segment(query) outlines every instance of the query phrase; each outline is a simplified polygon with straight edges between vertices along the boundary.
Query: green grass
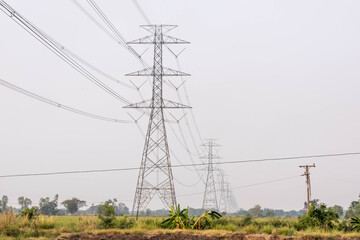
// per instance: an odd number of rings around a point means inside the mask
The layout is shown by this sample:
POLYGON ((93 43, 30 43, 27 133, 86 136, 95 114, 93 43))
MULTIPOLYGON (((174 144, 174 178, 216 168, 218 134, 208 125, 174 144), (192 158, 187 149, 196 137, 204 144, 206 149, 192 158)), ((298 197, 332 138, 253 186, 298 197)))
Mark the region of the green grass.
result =
MULTIPOLYGON (((32 220, 27 219, 16 215, 12 213, 0 214, 0 239, 8 240, 19 239, 38 239, 54 239, 62 234, 81 233, 91 232, 96 233, 107 231, 128 232, 141 234, 165 232, 170 233, 179 230, 170 230, 162 229, 160 224, 164 219, 164 217, 140 217, 138 221, 131 217, 116 217, 115 225, 114 229, 109 229, 105 230, 101 228, 99 219, 95 216, 39 216, 32 220)), ((360 233, 340 230, 345 223, 339 223, 335 224, 336 228, 332 230, 326 230, 315 228, 308 228, 302 229, 297 218, 260 218, 238 217, 224 217, 214 221, 213 230, 200 231, 194 230, 186 230, 182 231, 191 234, 195 232, 202 234, 231 234, 235 233, 248 234, 263 234, 283 236, 316 237, 332 237, 343 236, 355 238, 360 238, 360 233)))

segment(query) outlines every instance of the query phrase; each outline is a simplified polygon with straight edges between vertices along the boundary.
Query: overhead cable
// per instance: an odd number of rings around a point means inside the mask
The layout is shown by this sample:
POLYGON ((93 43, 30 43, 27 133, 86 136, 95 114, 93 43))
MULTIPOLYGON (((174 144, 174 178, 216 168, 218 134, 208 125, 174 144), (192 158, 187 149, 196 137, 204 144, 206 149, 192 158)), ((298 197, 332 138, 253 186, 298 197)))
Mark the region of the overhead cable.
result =
MULTIPOLYGON (((350 152, 346 153, 341 153, 327 154, 313 155, 295 156, 291 157, 269 158, 258 159, 240 160, 221 162, 214 162, 211 164, 216 165, 238 164, 249 163, 256 163, 261 162, 280 161, 291 160, 308 159, 319 158, 332 157, 336 157, 351 156, 360 155, 360 152, 350 152)), ((73 174, 94 173, 109 172, 126 171, 139 170, 139 167, 130 167, 128 168, 116 168, 108 169, 88 170, 66 171, 55 172, 35 173, 16 174, 4 175, 0 175, 0 178, 29 177, 30 176, 41 176, 58 175, 73 174)), ((205 166, 209 163, 200 163, 198 164, 190 164, 174 165, 171 167, 175 168, 189 166, 205 166)))
POLYGON ((130 121, 111 118, 101 116, 90 113, 73 108, 62 104, 51 100, 47 98, 43 97, 12 84, 2 79, 0 79, 0 85, 4 86, 17 92, 35 99, 51 105, 71 112, 81 115, 89 117, 100 120, 108 121, 118 123, 130 123, 130 121))
POLYGON ((151 23, 151 22, 143 10, 139 4, 137 0, 132 0, 132 1, 137 9, 138 11, 142 16, 146 22, 146 23, 150 25, 151 23))
POLYGON ((109 87, 88 71, 63 51, 62 46, 59 46, 57 42, 44 33, 19 13, 17 12, 4 1, 0 0, 0 9, 5 13, 12 19, 20 26, 29 33, 50 50, 72 67, 84 76, 89 80, 108 93, 119 100, 126 104, 130 104, 130 101, 129 101, 109 87))
POLYGON ((96 3, 94 0, 88 0, 88 2, 90 5, 94 10, 100 17, 111 30, 125 45, 128 49, 135 57, 139 59, 143 62, 142 58, 141 60, 141 55, 140 55, 129 45, 125 39, 114 25, 104 13, 96 3))

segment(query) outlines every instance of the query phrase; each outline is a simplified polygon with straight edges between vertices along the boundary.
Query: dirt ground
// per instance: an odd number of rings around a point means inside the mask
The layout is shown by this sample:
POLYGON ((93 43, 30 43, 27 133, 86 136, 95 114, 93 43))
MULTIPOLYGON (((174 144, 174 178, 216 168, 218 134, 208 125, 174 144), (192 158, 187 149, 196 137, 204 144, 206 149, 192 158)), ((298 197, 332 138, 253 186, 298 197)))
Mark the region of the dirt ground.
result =
MULTIPOLYGON (((64 237, 59 237, 58 240, 328 240, 328 238, 324 238, 308 237, 304 238, 294 237, 284 237, 264 235, 251 235, 231 234, 223 236, 218 236, 193 234, 175 233, 169 233, 149 234, 145 235, 132 233, 105 233, 97 234, 85 233, 80 234, 74 234, 64 237)), ((350 238, 330 238, 333 240, 350 240, 350 238)))

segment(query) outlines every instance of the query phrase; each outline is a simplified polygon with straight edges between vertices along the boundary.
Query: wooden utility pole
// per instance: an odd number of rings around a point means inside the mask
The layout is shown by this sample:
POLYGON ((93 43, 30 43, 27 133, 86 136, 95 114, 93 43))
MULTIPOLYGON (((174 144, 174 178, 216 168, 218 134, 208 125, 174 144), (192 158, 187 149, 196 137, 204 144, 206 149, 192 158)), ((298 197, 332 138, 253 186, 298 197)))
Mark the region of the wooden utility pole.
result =
POLYGON ((310 207, 311 190, 310 176, 310 173, 309 168, 314 167, 315 167, 315 164, 311 165, 302 165, 298 167, 303 168, 305 168, 305 173, 301 176, 306 176, 307 192, 307 210, 309 213, 310 207))

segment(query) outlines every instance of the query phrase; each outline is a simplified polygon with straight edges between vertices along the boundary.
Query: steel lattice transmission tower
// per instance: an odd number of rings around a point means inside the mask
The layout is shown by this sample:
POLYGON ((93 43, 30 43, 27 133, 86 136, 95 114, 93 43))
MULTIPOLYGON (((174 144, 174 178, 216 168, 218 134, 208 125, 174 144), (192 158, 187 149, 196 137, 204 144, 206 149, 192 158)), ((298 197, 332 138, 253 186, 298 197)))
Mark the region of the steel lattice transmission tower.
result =
POLYGON ((152 96, 151 100, 133 104, 127 106, 124 108, 150 109, 150 115, 142 158, 132 211, 138 217, 140 210, 144 210, 148 205, 156 193, 166 207, 172 206, 176 207, 176 198, 167 137, 164 116, 164 109, 189 108, 188 106, 168 100, 163 99, 163 77, 172 76, 189 76, 189 74, 163 67, 163 44, 185 44, 190 43, 183 40, 166 35, 167 33, 178 26, 172 25, 146 25, 140 26, 152 34, 140 39, 129 42, 128 44, 150 44, 154 45, 154 49, 153 66, 140 71, 127 74, 127 76, 153 76, 152 89, 152 96))
POLYGON ((230 196, 229 189, 229 183, 225 181, 225 173, 222 171, 221 170, 219 176, 218 174, 219 182, 220 193, 219 200, 219 210, 222 212, 228 212, 229 208, 229 194, 230 196))
POLYGON ((214 154, 214 147, 220 147, 220 145, 216 144, 214 139, 208 139, 202 146, 207 148, 208 153, 206 156, 200 157, 203 159, 207 159, 207 176, 205 185, 205 189, 203 201, 202 209, 206 210, 210 210, 210 209, 218 211, 219 210, 218 205, 216 193, 215 180, 214 171, 218 170, 214 168, 213 163, 215 159, 219 159, 219 157, 214 154))

